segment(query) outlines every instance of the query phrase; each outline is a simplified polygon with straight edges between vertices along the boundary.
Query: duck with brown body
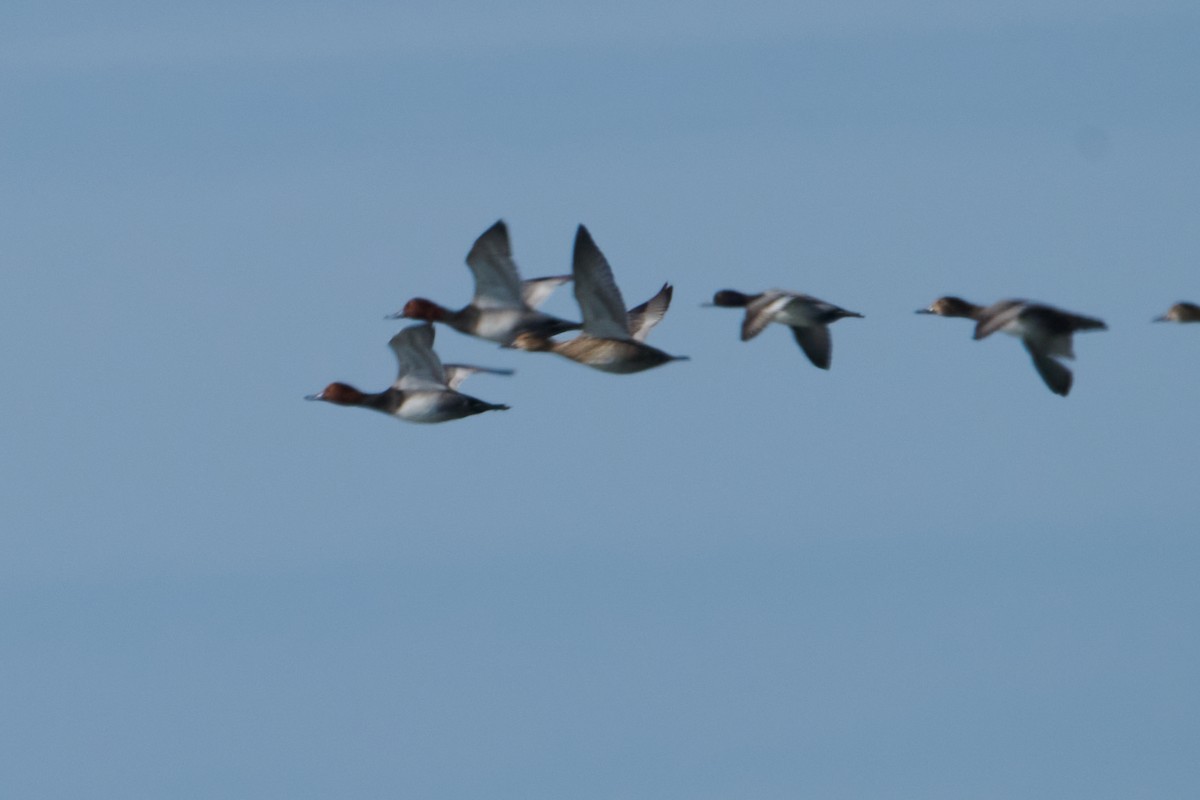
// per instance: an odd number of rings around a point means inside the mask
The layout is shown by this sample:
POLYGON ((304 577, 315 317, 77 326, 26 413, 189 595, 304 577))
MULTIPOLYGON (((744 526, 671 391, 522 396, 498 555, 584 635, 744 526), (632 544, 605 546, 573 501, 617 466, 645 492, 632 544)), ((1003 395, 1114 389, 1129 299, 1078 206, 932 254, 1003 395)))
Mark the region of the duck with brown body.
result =
POLYGON ((530 332, 517 335, 511 344, 514 348, 538 352, 551 352, 598 370, 619 374, 640 372, 676 360, 686 360, 687 356, 674 356, 644 343, 645 336, 665 314, 669 306, 673 289, 666 283, 655 297, 628 312, 607 261, 584 226, 580 224, 576 236, 573 258, 574 291, 583 316, 583 329, 579 336, 564 342, 530 332))

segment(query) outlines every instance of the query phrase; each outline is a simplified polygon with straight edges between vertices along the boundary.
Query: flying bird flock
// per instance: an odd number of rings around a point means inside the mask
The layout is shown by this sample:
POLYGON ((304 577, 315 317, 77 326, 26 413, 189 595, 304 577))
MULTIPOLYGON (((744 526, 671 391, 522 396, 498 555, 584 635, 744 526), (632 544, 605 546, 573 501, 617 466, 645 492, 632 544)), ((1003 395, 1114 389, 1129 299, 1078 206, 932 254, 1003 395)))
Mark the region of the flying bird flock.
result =
MULTIPOLYGON (((398 374, 391 386, 380 392, 365 392, 339 381, 305 399, 372 409, 414 423, 438 423, 510 407, 481 400, 457 390, 466 377, 478 373, 512 375, 512 370, 443 363, 434 350, 435 322, 512 349, 552 353, 601 371, 620 374, 640 372, 689 357, 667 353, 645 342, 650 331, 667 314, 674 288, 668 282, 648 301, 627 310, 609 263, 584 225, 578 227, 574 244, 572 274, 522 280, 513 259, 507 226, 501 219, 479 236, 465 259, 476 284, 471 303, 455 312, 425 298, 414 298, 387 318, 421 320, 398 333, 388 342, 398 361, 398 374), (583 323, 560 319, 537 309, 555 289, 571 281, 583 323), (573 338, 555 338, 573 332, 573 338)), ((1074 359, 1072 335, 1077 331, 1106 330, 1104 321, 1035 302, 1012 299, 981 306, 947 295, 916 313, 973 320, 976 341, 999 331, 1020 338, 1042 380, 1053 393, 1066 397, 1072 386, 1073 374, 1060 359, 1074 359)), ((751 294, 725 288, 716 292, 710 306, 745 309, 740 338, 748 342, 773 322, 788 326, 801 350, 815 367, 830 369, 832 349, 829 326, 842 318, 863 318, 860 314, 805 294, 777 289, 751 294)), ((1200 305, 1180 301, 1153 321, 1185 323, 1200 322, 1200 305)))

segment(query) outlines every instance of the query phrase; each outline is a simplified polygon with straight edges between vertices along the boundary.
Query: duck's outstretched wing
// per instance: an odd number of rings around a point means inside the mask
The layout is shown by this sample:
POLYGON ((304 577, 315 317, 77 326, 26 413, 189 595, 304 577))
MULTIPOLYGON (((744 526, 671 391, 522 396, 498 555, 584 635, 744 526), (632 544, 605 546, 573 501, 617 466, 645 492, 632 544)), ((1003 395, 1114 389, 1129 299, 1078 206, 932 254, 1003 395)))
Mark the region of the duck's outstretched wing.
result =
POLYGON ((793 299, 791 295, 777 290, 772 290, 761 293, 746 305, 746 311, 742 326, 741 335, 742 341, 748 341, 757 336, 788 303, 793 299))
POLYGON ((593 337, 626 340, 631 338, 627 313, 620 291, 615 282, 610 266, 585 227, 581 224, 578 229, 574 247, 573 264, 574 292, 583 317, 583 333, 593 337))
POLYGON ((389 341, 389 345, 397 357, 398 365, 398 375, 392 387, 405 391, 422 390, 439 390, 447 388, 447 380, 443 366, 433 349, 434 333, 433 325, 428 322, 404 328, 389 341))
POLYGON ((507 227, 503 220, 498 221, 478 237, 465 260, 473 274, 475 283, 473 305, 484 309, 507 308, 526 308, 522 285, 517 268, 512 256, 507 227))
POLYGON ((524 280, 521 285, 522 289, 522 299, 529 308, 538 308, 559 287, 571 280, 571 275, 560 275, 524 280))
POLYGON ((811 362, 816 366, 822 369, 829 369, 831 362, 831 338, 829 328, 824 325, 814 325, 810 326, 792 326, 791 329, 796 341, 811 362))
POLYGON ((1051 391, 1062 396, 1067 396, 1071 388, 1073 380, 1072 372, 1060 362, 1049 356, 1035 350, 1026 343, 1026 347, 1040 376, 1051 391))
POLYGON ((974 339, 980 340, 1004 328, 1014 322, 1029 307, 1025 300, 1006 300, 995 303, 982 311, 977 323, 974 334, 974 339))
POLYGON ((508 369, 490 368, 472 365, 458 364, 444 364, 443 369, 446 377, 448 389, 457 390, 464 380, 474 374, 481 373, 500 375, 514 375, 514 370, 508 369))
POLYGON ((673 293, 673 288, 670 283, 665 283, 658 293, 647 301, 629 310, 627 314, 627 321, 633 339, 640 342, 644 341, 649 332, 664 316, 670 305, 673 293))

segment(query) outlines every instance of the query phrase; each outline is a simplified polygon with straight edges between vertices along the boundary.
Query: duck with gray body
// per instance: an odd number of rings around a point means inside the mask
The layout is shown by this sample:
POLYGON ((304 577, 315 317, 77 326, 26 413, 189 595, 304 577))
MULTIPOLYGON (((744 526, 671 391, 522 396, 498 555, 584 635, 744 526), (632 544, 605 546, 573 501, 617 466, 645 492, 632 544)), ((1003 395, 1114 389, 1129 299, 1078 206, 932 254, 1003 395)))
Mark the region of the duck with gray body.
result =
POLYGON ((1003 300, 986 307, 973 304, 955 296, 945 296, 935 300, 928 308, 920 309, 915 313, 971 319, 976 322, 973 339, 981 340, 996 332, 1003 332, 1021 339, 1043 381, 1052 392, 1065 397, 1070 391, 1073 381, 1072 373, 1058 358, 1074 359, 1073 346, 1073 334, 1078 331, 1107 329, 1105 323, 1098 319, 1063 311, 1054 307, 1024 300, 1003 300))
POLYGON ((850 311, 809 295, 778 289, 774 289, 751 295, 727 288, 715 294, 711 305, 720 307, 746 308, 740 336, 743 342, 755 337, 772 322, 789 326, 797 343, 813 365, 826 370, 830 369, 832 344, 828 326, 837 320, 849 317, 862 318, 862 314, 850 311))
POLYGON ((393 385, 381 392, 367 393, 342 382, 331 383, 319 393, 307 396, 307 400, 330 402, 337 405, 364 407, 413 423, 439 423, 494 410, 507 410, 509 406, 490 403, 457 391, 456 387, 468 376, 476 373, 511 374, 511 370, 503 370, 457 364, 443 365, 433 349, 434 331, 432 324, 425 323, 404 328, 388 342, 398 360, 398 375, 393 385))

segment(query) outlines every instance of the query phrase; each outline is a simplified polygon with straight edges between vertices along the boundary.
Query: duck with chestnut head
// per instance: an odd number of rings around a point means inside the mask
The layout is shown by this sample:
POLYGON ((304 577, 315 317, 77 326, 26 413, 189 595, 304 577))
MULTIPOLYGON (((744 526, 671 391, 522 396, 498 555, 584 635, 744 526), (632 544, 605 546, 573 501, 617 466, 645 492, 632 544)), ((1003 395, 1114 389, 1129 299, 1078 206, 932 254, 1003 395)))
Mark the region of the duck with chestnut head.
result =
POLYGON ((479 236, 467 256, 466 262, 474 277, 475 291, 471 303, 456 312, 425 298, 413 298, 406 303, 402 310, 387 317, 413 319, 446 324, 463 333, 507 345, 520 333, 528 332, 543 336, 550 336, 580 328, 579 324, 557 318, 536 310, 555 288, 570 280, 570 276, 554 276, 522 281, 513 259, 507 226, 501 219, 479 236))
POLYGON ((398 376, 392 386, 380 392, 368 393, 341 382, 331 383, 323 390, 304 399, 372 409, 406 421, 418 423, 439 423, 494 410, 507 410, 509 406, 489 403, 457 391, 457 387, 469 375, 478 372, 512 374, 510 370, 500 370, 464 365, 443 365, 433 349, 434 330, 432 325, 427 323, 408 327, 396 334, 389 343, 399 362, 398 376))

